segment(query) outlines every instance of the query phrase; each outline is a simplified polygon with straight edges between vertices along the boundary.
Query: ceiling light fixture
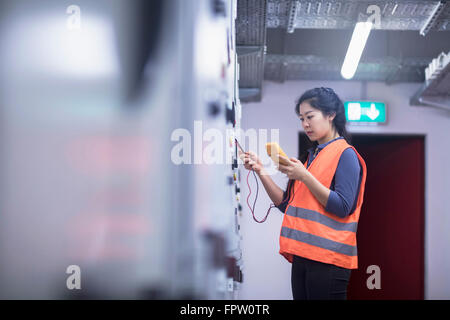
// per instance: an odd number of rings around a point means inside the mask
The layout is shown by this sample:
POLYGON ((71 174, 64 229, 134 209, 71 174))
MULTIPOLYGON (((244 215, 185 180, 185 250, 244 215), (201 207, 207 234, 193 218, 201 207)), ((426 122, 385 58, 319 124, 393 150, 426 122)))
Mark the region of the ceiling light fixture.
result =
POLYGON ((341 69, 341 76, 347 80, 353 78, 357 68, 363 51, 365 46, 373 24, 372 22, 358 22, 355 26, 349 46, 341 69))

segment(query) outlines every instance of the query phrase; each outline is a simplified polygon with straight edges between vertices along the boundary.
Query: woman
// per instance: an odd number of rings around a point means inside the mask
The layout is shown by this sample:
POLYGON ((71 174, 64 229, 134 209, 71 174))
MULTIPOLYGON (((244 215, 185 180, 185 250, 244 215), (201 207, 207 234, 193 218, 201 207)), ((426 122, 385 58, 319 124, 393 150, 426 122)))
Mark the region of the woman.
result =
POLYGON ((302 126, 313 146, 308 151, 307 159, 304 163, 294 158, 286 159, 287 165, 278 164, 278 169, 290 178, 286 192, 275 184, 265 170, 255 153, 245 153, 243 157, 245 169, 254 170, 259 176, 270 198, 277 207, 285 213, 280 236, 280 254, 292 263, 291 282, 294 299, 346 299, 351 270, 357 268, 356 230, 363 199, 367 171, 365 163, 354 147, 350 145, 346 127, 345 109, 342 102, 332 89, 323 87, 309 90, 302 95, 295 106, 295 112, 299 116, 302 126))

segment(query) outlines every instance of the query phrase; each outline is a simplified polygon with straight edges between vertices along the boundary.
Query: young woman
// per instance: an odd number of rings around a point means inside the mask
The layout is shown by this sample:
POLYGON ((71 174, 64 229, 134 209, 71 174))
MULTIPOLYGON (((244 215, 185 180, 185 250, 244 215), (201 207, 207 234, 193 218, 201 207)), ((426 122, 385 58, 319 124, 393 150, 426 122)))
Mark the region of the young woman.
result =
POLYGON ((365 163, 354 147, 349 144, 349 137, 345 127, 346 123, 344 104, 332 89, 322 87, 306 91, 296 103, 295 110, 307 135, 313 146, 308 150, 307 159, 304 163, 294 158, 286 159, 287 165, 278 164, 278 169, 290 178, 286 192, 277 186, 266 172, 256 154, 251 152, 243 155, 244 165, 246 169, 255 171, 259 176, 270 198, 277 207, 285 213, 280 236, 280 254, 292 263, 291 282, 294 299, 346 299, 351 269, 357 269, 357 257, 356 234, 358 221, 362 205, 367 172, 365 163))

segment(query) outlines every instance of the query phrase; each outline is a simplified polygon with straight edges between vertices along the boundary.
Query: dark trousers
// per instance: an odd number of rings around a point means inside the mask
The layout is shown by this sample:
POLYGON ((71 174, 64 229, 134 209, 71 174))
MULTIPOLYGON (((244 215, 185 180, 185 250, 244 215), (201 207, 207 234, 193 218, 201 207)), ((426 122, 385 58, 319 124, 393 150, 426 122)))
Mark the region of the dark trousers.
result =
POLYGON ((342 268, 334 265, 311 260, 294 255, 292 266, 291 282, 293 295, 293 300, 346 300, 347 296, 347 287, 350 279, 351 269, 342 268))

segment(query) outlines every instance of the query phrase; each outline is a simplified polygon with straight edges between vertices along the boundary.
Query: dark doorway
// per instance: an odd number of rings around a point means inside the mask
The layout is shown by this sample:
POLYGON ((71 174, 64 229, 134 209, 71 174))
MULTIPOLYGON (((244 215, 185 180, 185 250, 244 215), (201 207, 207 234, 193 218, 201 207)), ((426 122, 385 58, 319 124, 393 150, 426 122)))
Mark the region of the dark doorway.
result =
MULTIPOLYGON (((365 161, 367 166, 367 176, 364 199, 358 227, 357 239, 359 268, 352 271, 348 292, 348 299, 424 299, 424 265, 425 161, 425 135, 394 135, 352 134, 352 144, 365 161), (367 281, 374 271, 367 273, 367 268, 373 265, 380 267, 381 289, 368 289, 367 281)), ((300 133, 300 144, 299 149, 301 154, 309 147, 307 135, 300 133)))

